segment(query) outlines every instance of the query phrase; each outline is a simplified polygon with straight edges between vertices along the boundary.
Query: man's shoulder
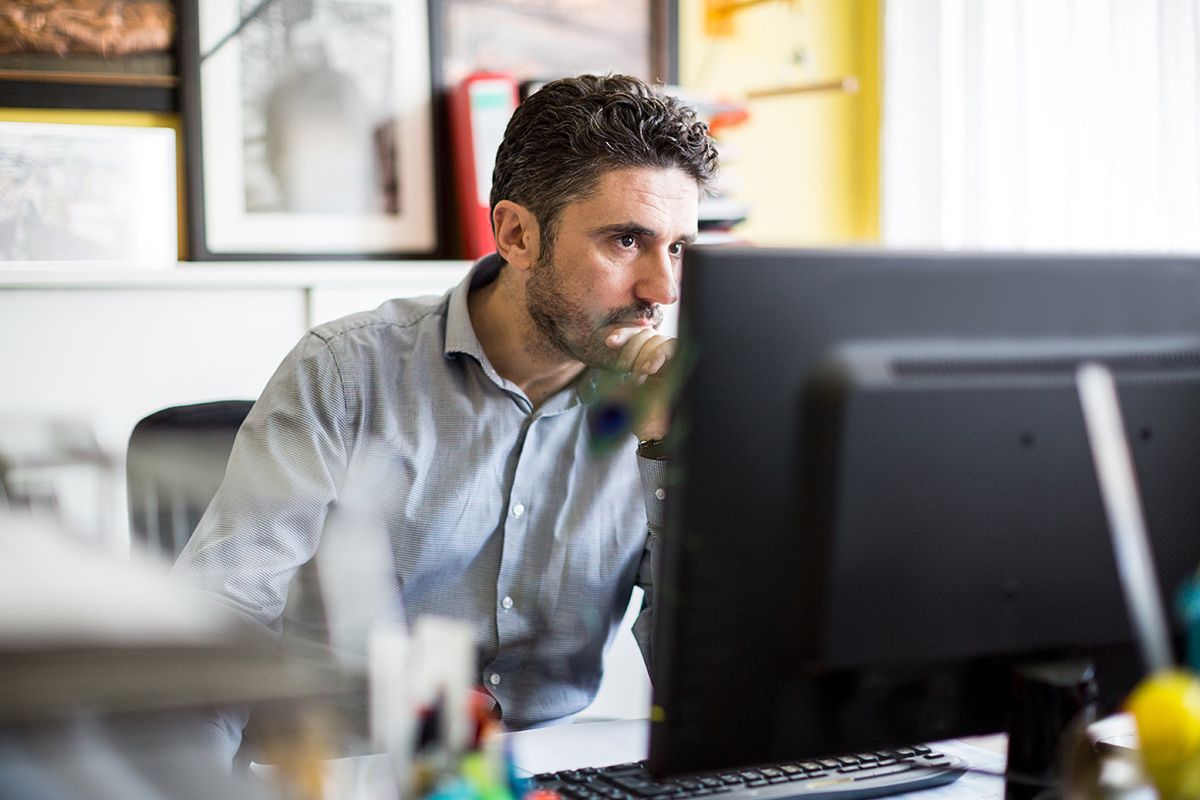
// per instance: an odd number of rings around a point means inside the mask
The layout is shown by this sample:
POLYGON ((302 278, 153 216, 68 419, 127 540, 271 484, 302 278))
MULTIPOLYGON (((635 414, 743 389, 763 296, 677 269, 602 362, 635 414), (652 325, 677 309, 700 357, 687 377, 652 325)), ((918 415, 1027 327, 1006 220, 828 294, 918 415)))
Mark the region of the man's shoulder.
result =
POLYGON ((309 333, 332 347, 384 345, 391 346, 410 340, 426 325, 440 325, 445 318, 447 307, 447 296, 390 299, 375 309, 355 313, 314 327, 309 333))

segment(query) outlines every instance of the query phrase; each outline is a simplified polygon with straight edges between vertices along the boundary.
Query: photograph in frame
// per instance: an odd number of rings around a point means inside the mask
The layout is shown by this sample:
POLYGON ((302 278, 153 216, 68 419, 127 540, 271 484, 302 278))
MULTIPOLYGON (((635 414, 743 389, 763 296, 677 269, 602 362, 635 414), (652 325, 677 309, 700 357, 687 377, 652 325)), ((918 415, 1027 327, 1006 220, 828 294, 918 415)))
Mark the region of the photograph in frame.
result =
POLYGON ((178 226, 176 147, 175 131, 169 128, 14 121, 0 113, 0 266, 9 267, 30 262, 51 262, 157 268, 173 266, 177 260, 178 226))
POLYGON ((669 78, 657 73, 654 55, 654 0, 443 0, 439 5, 442 32, 443 74, 451 86, 477 70, 505 73, 520 82, 548 80, 583 73, 624 73, 652 82, 669 78))
POLYGON ((134 86, 174 86, 176 81, 174 58, 175 14, 172 0, 13 0, 0 5, 0 80, 134 86))
POLYGON ((423 0, 210 0, 180 8, 185 123, 189 142, 189 197, 193 259, 270 258, 391 257, 428 254, 437 249, 428 14, 423 0))
POLYGON ((77 109, 172 113, 178 110, 176 51, 176 16, 174 0, 8 0, 0 3, 0 107, 36 109, 77 109))

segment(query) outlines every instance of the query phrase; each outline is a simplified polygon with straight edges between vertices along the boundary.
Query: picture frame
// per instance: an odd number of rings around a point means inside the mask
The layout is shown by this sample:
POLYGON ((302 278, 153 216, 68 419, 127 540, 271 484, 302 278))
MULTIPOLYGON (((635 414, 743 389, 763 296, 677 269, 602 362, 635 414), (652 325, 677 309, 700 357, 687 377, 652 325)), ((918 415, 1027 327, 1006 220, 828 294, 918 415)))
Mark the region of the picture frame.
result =
POLYGON ((442 56, 442 74, 450 88, 476 70, 506 73, 520 83, 541 82, 584 72, 600 73, 617 72, 633 75, 651 83, 675 84, 678 80, 678 0, 471 0, 441 0, 437 5, 437 26, 442 56))
POLYGON ((15 0, 0 11, 0 107, 135 110, 165 112, 177 110, 177 78, 174 59, 176 19, 173 0, 126 0, 118 4, 101 0, 15 0))
POLYGON ((439 249, 429 0, 181 0, 179 7, 179 58, 188 188, 189 256, 192 260, 331 259, 426 257, 439 249))
POLYGON ((181 238, 179 207, 177 125, 172 115, 140 112, 103 112, 78 110, 0 109, 0 268, 48 267, 57 264, 80 267, 169 268, 177 263, 181 238))

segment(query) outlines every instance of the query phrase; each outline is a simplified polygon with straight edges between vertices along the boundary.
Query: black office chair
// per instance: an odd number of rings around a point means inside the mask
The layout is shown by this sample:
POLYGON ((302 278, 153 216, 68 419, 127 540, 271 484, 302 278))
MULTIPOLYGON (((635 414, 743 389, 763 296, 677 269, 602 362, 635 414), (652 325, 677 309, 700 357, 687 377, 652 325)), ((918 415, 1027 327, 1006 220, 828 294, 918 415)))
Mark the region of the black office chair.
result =
POLYGON ((250 400, 226 400, 165 408, 144 418, 135 427, 131 435, 127 455, 127 483, 132 541, 136 545, 173 561, 180 553, 221 483, 235 436, 253 404, 250 400))

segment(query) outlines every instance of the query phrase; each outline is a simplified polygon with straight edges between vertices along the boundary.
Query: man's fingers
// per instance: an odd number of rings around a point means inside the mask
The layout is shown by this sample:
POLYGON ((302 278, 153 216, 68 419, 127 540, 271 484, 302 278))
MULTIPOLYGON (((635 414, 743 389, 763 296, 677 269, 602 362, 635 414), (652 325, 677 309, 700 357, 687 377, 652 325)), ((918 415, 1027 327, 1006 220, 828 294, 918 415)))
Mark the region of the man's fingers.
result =
POLYGON ((675 340, 661 335, 645 343, 636 357, 630 371, 640 375, 652 375, 658 372, 674 354, 675 340))
MULTIPOLYGON (((639 355, 648 342, 658 336, 657 332, 651 328, 638 329, 630 336, 624 337, 624 342, 619 345, 620 349, 613 368, 620 372, 631 372, 639 355)), ((610 336, 609 342, 613 341, 614 337, 610 336)), ((622 329, 623 332, 630 329, 622 329)))
MULTIPOLYGON (((612 366, 614 370, 630 374, 637 385, 645 384, 650 378, 661 374, 676 353, 677 344, 675 339, 661 334, 651 328, 620 328, 609 335, 605 341, 608 347, 618 350, 616 361, 612 366)), ((667 406, 669 402, 669 390, 664 383, 655 387, 649 403, 634 431, 640 439, 654 439, 664 437, 669 425, 667 406)))
POLYGON ((606 344, 614 349, 622 347, 634 336, 644 330, 642 327, 624 327, 618 329, 609 335, 606 339, 606 344))

